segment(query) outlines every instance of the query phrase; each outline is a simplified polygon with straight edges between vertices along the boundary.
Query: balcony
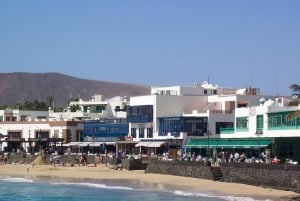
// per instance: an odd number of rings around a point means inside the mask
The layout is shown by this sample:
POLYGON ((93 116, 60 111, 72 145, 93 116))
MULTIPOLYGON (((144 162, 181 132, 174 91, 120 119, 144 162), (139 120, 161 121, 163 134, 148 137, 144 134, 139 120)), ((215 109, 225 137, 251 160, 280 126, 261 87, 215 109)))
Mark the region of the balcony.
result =
POLYGON ((220 128, 220 133, 223 134, 234 134, 234 128, 220 128))

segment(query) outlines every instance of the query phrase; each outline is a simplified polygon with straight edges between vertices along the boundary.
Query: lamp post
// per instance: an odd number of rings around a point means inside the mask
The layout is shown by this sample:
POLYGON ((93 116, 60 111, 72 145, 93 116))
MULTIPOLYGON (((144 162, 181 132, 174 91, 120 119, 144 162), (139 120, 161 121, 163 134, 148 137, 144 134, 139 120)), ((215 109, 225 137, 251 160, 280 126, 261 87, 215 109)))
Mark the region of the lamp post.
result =
POLYGON ((259 136, 258 137, 258 149, 260 149, 260 136, 263 135, 263 134, 262 130, 257 130, 255 133, 255 135, 259 136))
MULTIPOLYGON (((3 135, 0 131, 0 151, 2 151, 2 141, 3 135)), ((1 126, 0 129, 1 131, 1 126)))
POLYGON ((28 153, 32 154, 31 151, 31 130, 29 127, 28 133, 28 137, 27 141, 29 145, 29 148, 27 148, 26 152, 30 152, 28 153))
POLYGON ((210 154, 210 130, 208 130, 207 135, 207 154, 209 160, 210 154))
POLYGON ((104 148, 105 148, 104 152, 105 150, 105 165, 107 168, 107 149, 106 144, 106 140, 105 138, 104 148))
POLYGON ((260 158, 261 155, 261 151, 260 153, 261 149, 260 140, 260 136, 264 134, 263 133, 262 130, 258 129, 255 133, 256 136, 257 134, 258 140, 258 150, 259 154, 258 152, 260 158))
POLYGON ((42 149, 42 133, 41 129, 39 129, 38 134, 38 146, 40 155, 42 155, 43 150, 42 149))

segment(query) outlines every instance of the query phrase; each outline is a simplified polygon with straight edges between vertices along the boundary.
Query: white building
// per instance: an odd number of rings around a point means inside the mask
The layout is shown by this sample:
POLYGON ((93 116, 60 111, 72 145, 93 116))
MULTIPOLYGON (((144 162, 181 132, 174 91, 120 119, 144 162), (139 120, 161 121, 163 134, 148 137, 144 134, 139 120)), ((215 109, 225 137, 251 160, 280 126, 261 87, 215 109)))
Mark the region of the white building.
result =
POLYGON ((49 118, 54 119, 75 120, 92 119, 97 120, 95 119, 116 118, 126 118, 126 113, 125 106, 127 103, 127 98, 125 97, 118 96, 108 99, 104 100, 103 95, 94 95, 90 100, 86 101, 80 99, 77 101, 71 101, 66 109, 62 112, 55 112, 52 110, 49 111, 49 118))
POLYGON ((26 111, 8 108, 5 110, 0 110, 0 151, 9 151, 16 150, 29 151, 30 146, 30 151, 38 149, 37 145, 39 141, 42 141, 43 146, 47 147, 53 145, 59 141, 60 144, 69 142, 82 141, 83 135, 83 124, 82 120, 87 119, 103 119, 126 118, 126 113, 125 106, 127 101, 125 97, 115 97, 104 101, 102 95, 94 95, 91 100, 87 101, 80 100, 76 102, 71 102, 65 111, 61 112, 54 112, 50 107, 49 111, 26 111), (70 111, 73 106, 78 109, 75 111, 70 111))
POLYGON ((131 97, 127 112, 127 120, 129 122, 129 135, 135 140, 145 142, 137 145, 146 145, 148 141, 156 141, 161 140, 161 143, 170 139, 177 140, 181 140, 183 147, 191 138, 207 138, 208 136, 212 138, 220 138, 220 131, 222 127, 229 128, 233 127, 235 116, 234 112, 236 108, 247 107, 254 105, 259 105, 261 96, 258 89, 252 88, 239 89, 227 88, 222 88, 215 85, 205 83, 201 85, 196 85, 189 87, 176 86, 170 87, 162 87, 152 88, 151 95, 135 97, 131 97))

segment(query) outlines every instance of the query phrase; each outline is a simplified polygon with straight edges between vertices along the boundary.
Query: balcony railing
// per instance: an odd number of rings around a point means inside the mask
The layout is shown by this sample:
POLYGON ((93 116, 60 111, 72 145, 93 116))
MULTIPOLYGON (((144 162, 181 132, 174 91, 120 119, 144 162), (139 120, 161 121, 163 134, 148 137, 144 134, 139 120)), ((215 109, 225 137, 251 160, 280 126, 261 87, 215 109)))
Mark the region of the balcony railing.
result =
POLYGON ((220 133, 223 134, 233 134, 234 132, 234 128, 220 128, 220 133))

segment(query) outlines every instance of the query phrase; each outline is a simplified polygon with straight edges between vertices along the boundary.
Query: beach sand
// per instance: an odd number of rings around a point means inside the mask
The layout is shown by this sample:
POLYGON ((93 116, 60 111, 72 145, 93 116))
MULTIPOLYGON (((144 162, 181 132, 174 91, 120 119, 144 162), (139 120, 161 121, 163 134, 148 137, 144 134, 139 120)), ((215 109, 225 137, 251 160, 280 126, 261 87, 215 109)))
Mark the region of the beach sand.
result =
POLYGON ((0 165, 0 175, 6 176, 38 177, 45 176, 53 178, 78 179, 94 179, 115 181, 118 180, 126 180, 138 182, 141 184, 146 184, 158 189, 169 188, 175 188, 178 190, 183 190, 190 189, 188 190, 210 191, 210 192, 222 195, 227 195, 243 197, 251 197, 256 199, 285 200, 289 200, 286 198, 293 196, 300 196, 297 193, 290 191, 279 190, 254 186, 234 183, 221 182, 195 178, 174 176, 170 175, 152 174, 145 173, 141 170, 127 171, 129 170, 115 170, 105 166, 89 167, 72 167, 58 166, 54 167, 49 165, 38 165, 34 166, 22 164, 7 164, 3 165, 0 165))

